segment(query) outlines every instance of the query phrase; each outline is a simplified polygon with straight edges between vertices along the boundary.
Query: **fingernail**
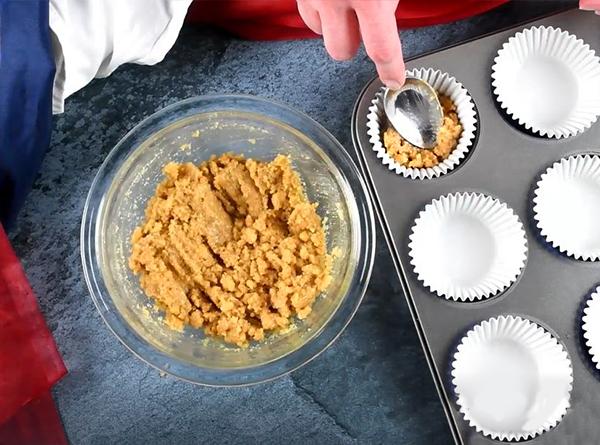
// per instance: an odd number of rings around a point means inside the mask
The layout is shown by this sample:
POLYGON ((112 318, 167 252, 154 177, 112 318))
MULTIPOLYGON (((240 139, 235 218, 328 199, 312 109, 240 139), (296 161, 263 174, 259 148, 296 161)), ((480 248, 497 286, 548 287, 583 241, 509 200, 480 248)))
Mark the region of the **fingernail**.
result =
POLYGON ((398 89, 402 87, 402 84, 397 81, 393 80, 382 80, 382 81, 388 88, 393 89, 398 89))

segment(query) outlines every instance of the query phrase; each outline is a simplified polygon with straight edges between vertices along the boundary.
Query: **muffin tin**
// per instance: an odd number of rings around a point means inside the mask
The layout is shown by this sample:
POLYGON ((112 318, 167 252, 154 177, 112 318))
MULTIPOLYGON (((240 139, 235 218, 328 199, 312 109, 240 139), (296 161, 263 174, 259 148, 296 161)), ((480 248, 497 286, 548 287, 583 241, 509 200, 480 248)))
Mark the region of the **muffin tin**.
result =
POLYGON ((600 411, 600 375, 590 357, 582 331, 582 313, 592 292, 600 282, 600 263, 577 260, 555 249, 541 234, 534 218, 533 201, 536 185, 545 171, 561 158, 581 153, 600 152, 600 122, 578 135, 562 139, 551 139, 535 136, 520 127, 501 111, 492 90, 491 68, 499 49, 515 33, 531 26, 543 25, 558 27, 582 39, 599 53, 600 49, 600 19, 592 13, 573 10, 411 60, 407 64, 407 68, 433 68, 449 73, 464 85, 474 100, 478 113, 478 134, 468 157, 451 172, 438 178, 419 180, 401 177, 388 169, 373 151, 367 132, 367 116, 373 99, 382 85, 377 79, 370 82, 359 96, 352 118, 352 133, 355 150, 369 189, 427 359, 456 443, 481 444, 498 443, 469 426, 460 412, 450 373, 452 359, 459 343, 467 332, 480 323, 493 317, 516 316, 533 321, 555 336, 568 352, 573 367, 573 386, 566 415, 556 427, 531 439, 530 443, 597 443, 600 432, 597 416, 600 411), (487 300, 472 302, 449 301, 433 293, 420 282, 410 263, 409 235, 420 211, 429 203, 443 195, 463 192, 480 193, 496 198, 513 209, 524 225, 528 241, 527 263, 519 278, 505 291, 487 300))

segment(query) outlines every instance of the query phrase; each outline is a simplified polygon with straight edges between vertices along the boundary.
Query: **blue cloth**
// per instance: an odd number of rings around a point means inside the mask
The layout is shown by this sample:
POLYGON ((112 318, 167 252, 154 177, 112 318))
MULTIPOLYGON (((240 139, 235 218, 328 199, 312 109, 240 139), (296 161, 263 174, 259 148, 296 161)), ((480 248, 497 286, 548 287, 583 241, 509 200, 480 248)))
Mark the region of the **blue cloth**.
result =
POLYGON ((52 114, 51 110, 52 90, 55 68, 52 55, 48 15, 48 0, 0 0, 0 220, 7 228, 15 220, 16 214, 32 184, 49 144, 52 125, 52 114))

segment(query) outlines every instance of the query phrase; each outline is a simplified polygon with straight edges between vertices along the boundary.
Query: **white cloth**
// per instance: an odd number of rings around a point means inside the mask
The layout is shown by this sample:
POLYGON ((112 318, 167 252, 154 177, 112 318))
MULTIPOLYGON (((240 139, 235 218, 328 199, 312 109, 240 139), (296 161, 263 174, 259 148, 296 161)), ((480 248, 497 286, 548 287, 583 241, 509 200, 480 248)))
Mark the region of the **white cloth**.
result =
POLYGON ((106 77, 124 63, 132 63, 151 65, 160 62, 173 45, 179 33, 189 6, 192 0, 50 0, 50 27, 52 32, 56 71, 53 94, 53 113, 63 112, 65 98, 87 85, 94 77, 106 77))

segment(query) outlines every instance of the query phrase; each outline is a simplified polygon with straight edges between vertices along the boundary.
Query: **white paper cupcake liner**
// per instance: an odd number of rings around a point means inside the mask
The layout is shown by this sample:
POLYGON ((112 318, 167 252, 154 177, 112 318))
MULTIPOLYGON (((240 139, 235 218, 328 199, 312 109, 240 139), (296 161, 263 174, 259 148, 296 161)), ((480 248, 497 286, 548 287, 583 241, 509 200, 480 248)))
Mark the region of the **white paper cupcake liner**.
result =
POLYGON ((596 368, 600 370, 600 287, 598 287, 587 302, 582 319, 582 324, 583 336, 591 358, 596 368))
POLYGON ((407 178, 416 179, 431 179, 447 173, 455 168, 467 155, 472 146, 477 126, 476 112, 473 100, 465 88, 453 77, 438 70, 420 68, 408 71, 407 76, 421 79, 427 81, 437 92, 450 97, 456 107, 458 117, 463 129, 456 147, 446 160, 431 168, 410 168, 399 164, 388 154, 382 139, 382 135, 388 124, 383 107, 382 99, 384 88, 379 91, 373 100, 367 116, 367 133, 373 149, 381 160, 389 169, 407 178))
POLYGON ((580 39, 558 28, 540 26, 529 28, 516 34, 507 41, 499 51, 492 69, 492 86, 500 106, 513 119, 528 130, 545 137, 554 138, 562 138, 575 135, 590 127, 597 119, 600 114, 600 59, 591 48, 580 39))
POLYGON ((505 204, 493 198, 481 194, 471 193, 458 193, 444 196, 434 200, 422 210, 412 229, 409 245, 410 261, 419 280, 438 296, 457 301, 473 301, 491 297, 505 290, 517 279, 525 265, 527 254, 527 240, 524 228, 517 215, 505 204))
POLYGON ((521 440, 530 439, 556 426, 564 416, 569 406, 573 380, 571 361, 564 347, 547 331, 535 323, 516 316, 500 316, 483 322, 472 329, 462 339, 453 358, 451 375, 458 406, 465 420, 480 433, 497 440, 521 440))
POLYGON ((537 222, 537 226, 547 241, 561 252, 580 260, 599 261, 600 255, 600 155, 588 154, 564 158, 552 165, 541 177, 534 194, 534 218, 537 222))

